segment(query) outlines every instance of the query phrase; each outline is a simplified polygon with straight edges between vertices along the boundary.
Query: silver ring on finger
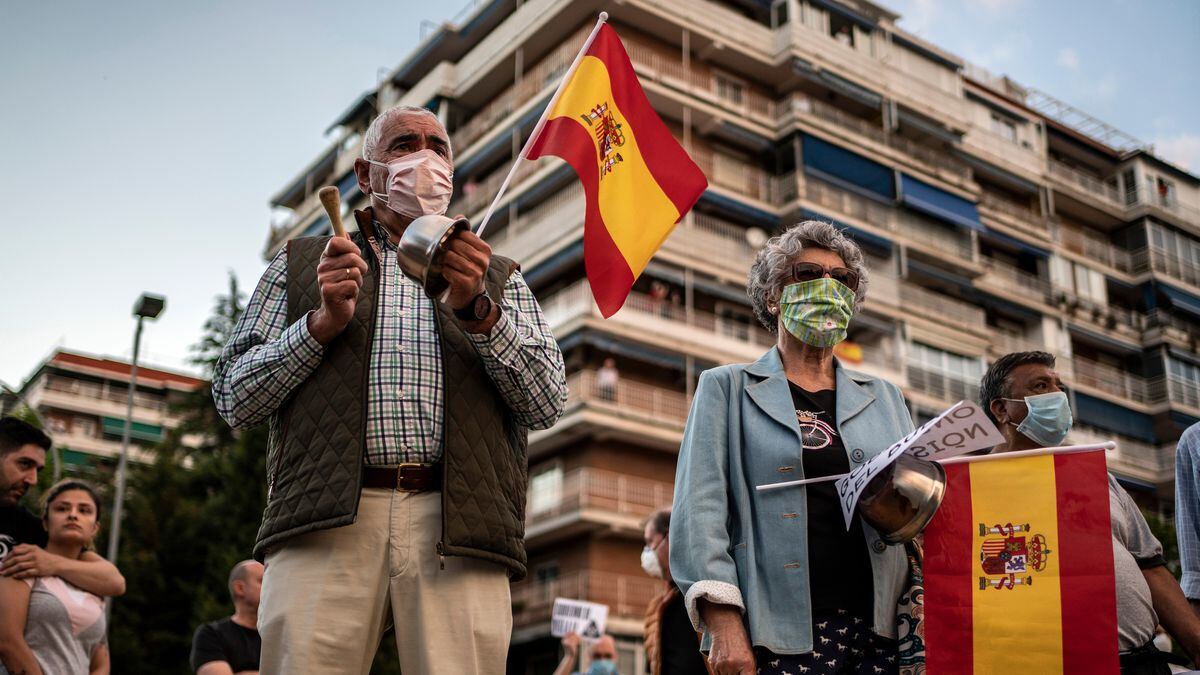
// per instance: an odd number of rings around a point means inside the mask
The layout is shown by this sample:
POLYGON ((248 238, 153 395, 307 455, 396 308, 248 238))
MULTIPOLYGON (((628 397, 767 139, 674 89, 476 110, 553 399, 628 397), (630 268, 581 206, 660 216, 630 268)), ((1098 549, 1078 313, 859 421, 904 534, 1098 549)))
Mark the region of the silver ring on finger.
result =
POLYGON ((348 279, 352 278, 352 273, 350 268, 345 268, 346 276, 347 281, 348 279))

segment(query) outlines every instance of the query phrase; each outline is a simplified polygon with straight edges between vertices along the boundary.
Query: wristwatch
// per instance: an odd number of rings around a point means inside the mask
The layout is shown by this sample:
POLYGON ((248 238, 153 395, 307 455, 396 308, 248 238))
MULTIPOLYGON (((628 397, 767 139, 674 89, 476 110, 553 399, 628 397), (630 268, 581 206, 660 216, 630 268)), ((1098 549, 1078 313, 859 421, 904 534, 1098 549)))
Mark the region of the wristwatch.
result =
POLYGON ((494 304, 485 289, 477 295, 464 307, 460 309, 452 309, 453 313, 456 318, 462 321, 474 322, 485 320, 491 314, 494 304))

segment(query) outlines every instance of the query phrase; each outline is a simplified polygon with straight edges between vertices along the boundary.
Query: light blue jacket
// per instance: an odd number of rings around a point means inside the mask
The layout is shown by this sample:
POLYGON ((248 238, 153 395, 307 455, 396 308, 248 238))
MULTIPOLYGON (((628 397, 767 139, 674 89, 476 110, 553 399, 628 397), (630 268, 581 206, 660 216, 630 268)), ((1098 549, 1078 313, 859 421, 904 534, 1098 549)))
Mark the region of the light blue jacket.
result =
MULTIPOLYGON (((777 348, 772 348, 755 363, 724 366, 701 373, 678 460, 670 538, 670 568, 673 579, 685 596, 687 610, 698 630, 705 630, 702 648, 708 650, 712 640, 696 610, 697 599, 740 606, 744 612, 751 644, 782 654, 806 653, 813 649, 808 557, 806 488, 798 487, 758 492, 757 485, 804 478, 800 432, 788 383, 777 348)), ((838 366, 836 370, 836 423, 853 469, 914 429, 900 390, 894 384, 838 366)), ((906 579, 907 561, 903 546, 885 546, 874 529, 863 523, 874 579, 874 633, 895 638, 896 604, 906 579)))

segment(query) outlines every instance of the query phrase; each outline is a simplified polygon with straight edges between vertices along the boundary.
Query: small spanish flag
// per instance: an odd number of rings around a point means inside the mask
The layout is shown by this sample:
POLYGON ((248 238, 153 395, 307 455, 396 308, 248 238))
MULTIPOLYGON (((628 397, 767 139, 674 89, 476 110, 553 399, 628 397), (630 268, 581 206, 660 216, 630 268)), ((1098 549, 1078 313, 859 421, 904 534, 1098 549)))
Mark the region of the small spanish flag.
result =
POLYGON ((584 246, 586 272, 596 303, 606 319, 620 309, 638 276, 674 228, 707 187, 707 179, 651 107, 620 40, 612 28, 603 23, 548 111, 543 128, 530 142, 529 159, 555 154, 573 166, 582 184, 586 203, 584 246))
POLYGON ((944 501, 925 532, 925 607, 926 663, 928 675, 1012 673, 1115 675, 1119 672, 1113 552, 1105 458, 1101 449, 1073 453, 1007 458, 989 456, 981 461, 946 465, 948 484, 944 501))

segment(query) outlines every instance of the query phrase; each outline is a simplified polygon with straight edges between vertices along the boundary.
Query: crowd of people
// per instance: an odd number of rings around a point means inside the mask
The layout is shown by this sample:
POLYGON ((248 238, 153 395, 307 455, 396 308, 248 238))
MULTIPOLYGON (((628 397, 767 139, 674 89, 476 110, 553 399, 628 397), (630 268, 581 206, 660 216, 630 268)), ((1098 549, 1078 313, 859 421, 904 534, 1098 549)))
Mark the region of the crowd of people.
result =
MULTIPOLYGON (((189 661, 197 674, 368 672, 385 629, 393 626, 401 668, 406 673, 503 673, 513 624, 509 582, 527 574, 524 526, 528 432, 552 426, 564 412, 567 390, 562 353, 516 262, 499 256, 468 230, 446 243, 443 301, 435 301, 397 268, 398 241, 416 216, 444 212, 450 199, 453 153, 439 118, 423 108, 401 107, 385 111, 369 127, 354 172, 371 205, 354 214, 359 228, 352 236, 294 239, 269 263, 217 366, 212 389, 219 414, 236 429, 268 422, 267 503, 251 559, 238 563, 228 575, 233 614, 197 627, 189 661)), ((646 521, 641 566, 663 586, 646 611, 644 646, 652 675, 919 673, 924 666, 919 539, 895 545, 856 515, 846 528, 832 481, 793 491, 755 491, 762 482, 842 474, 866 462, 913 429, 913 417, 897 385, 844 367, 833 354, 869 293, 869 271, 858 245, 832 224, 806 220, 766 242, 750 272, 747 289, 756 317, 778 340, 757 362, 718 367, 701 374, 678 458, 674 503, 646 521)), ((71 478, 45 490, 39 515, 20 503, 43 469, 51 439, 15 417, 0 422, 0 673, 108 673, 104 604, 126 588, 119 570, 92 550, 103 509, 95 488, 71 478)), ((1192 661, 1200 661, 1200 505, 1196 484, 1200 429, 1191 428, 1178 445, 1177 521, 1184 574, 1182 588, 1165 566, 1161 545, 1127 492, 1111 477, 1109 487, 1121 667, 1128 675, 1167 673, 1171 656, 1157 647, 1160 627, 1192 661)), ((982 377, 980 404, 1005 437, 992 453, 1060 445, 1073 425, 1070 401, 1048 352, 1022 352, 999 357, 982 377)), ((604 635, 584 653, 579 635, 569 634, 556 673, 616 674, 617 642, 604 635)), ((609 358, 596 377, 601 399, 616 402, 621 376, 609 358)), ((653 300, 665 309, 678 300, 656 286, 653 300)))

